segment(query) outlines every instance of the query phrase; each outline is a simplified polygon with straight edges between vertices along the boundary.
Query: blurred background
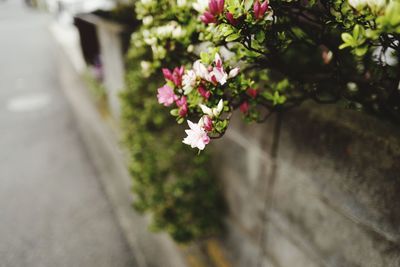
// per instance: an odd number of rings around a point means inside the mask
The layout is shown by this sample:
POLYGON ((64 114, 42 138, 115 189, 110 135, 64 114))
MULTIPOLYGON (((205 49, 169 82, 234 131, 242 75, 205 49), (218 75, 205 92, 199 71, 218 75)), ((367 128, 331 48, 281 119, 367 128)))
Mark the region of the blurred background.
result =
MULTIPOLYGON (((65 69, 73 63, 75 68, 81 70, 85 64, 79 46, 79 33, 74 24, 74 16, 80 13, 89 13, 100 9, 106 11, 114 7, 116 2, 97 0, 82 1, 61 0, 31 1, 8 0, 0 2, 0 101, 1 105, 0 122, 0 266, 135 266, 133 256, 103 189, 99 182, 97 173, 78 132, 78 127, 69 104, 62 88, 66 86, 60 77, 67 74, 69 82, 77 78, 65 69), (62 52, 59 48, 60 42, 67 48, 62 52)), ((97 54, 92 54, 86 59, 98 69, 97 79, 101 79, 101 68, 97 54)))

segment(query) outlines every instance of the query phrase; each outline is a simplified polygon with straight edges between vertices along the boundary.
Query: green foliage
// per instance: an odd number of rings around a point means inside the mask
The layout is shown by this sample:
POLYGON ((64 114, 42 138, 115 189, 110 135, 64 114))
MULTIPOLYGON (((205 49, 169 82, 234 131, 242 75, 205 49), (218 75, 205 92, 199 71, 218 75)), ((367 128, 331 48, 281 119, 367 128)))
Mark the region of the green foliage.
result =
POLYGON ((210 160, 207 153, 198 154, 194 151, 187 150, 182 144, 183 130, 157 101, 156 94, 161 78, 158 74, 153 74, 147 78, 143 77, 139 62, 151 58, 151 54, 144 49, 131 48, 128 61, 127 88, 121 97, 123 105, 123 123, 125 135, 125 143, 131 156, 130 164, 130 171, 133 178, 133 191, 136 197, 134 205, 137 210, 151 213, 153 221, 152 229, 167 231, 177 242, 187 242, 217 234, 222 228, 223 203, 221 199, 218 184, 210 170, 210 160))

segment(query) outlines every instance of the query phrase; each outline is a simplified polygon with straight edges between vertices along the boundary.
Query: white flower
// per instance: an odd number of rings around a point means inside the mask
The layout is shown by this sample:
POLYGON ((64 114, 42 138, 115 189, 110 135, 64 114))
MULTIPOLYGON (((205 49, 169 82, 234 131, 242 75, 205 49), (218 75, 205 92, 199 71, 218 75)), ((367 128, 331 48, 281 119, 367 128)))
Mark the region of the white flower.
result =
POLYGON ((215 66, 211 72, 209 74, 210 80, 215 83, 217 82, 222 85, 224 85, 226 82, 228 78, 228 74, 224 71, 222 63, 222 60, 219 54, 217 53, 216 52, 214 62, 215 66))
POLYGON ((202 104, 199 104, 199 105, 201 109, 204 114, 209 116, 210 118, 217 117, 219 116, 222 111, 224 106, 223 104, 223 100, 221 99, 218 103, 217 107, 211 108, 208 107, 202 104))
POLYGON ((196 60, 193 65, 193 69, 196 75, 197 76, 205 80, 209 81, 209 73, 206 67, 206 66, 203 65, 200 60, 196 60))
POLYGON ((182 83, 185 95, 189 94, 193 89, 193 88, 196 84, 196 78, 197 78, 195 73, 193 70, 189 70, 186 74, 183 75, 182 79, 182 83))
POLYGON ((179 24, 172 32, 172 37, 176 39, 180 38, 185 35, 186 31, 182 29, 182 28, 179 24))
POLYGON ((384 7, 386 3, 386 1, 384 0, 366 0, 366 1, 368 5, 371 9, 371 10, 376 12, 377 11, 378 11, 384 7))
POLYGON ((153 1, 151 0, 141 0, 142 4, 147 5, 151 3, 153 1))
POLYGON ((356 9, 360 9, 367 5, 367 0, 348 0, 350 6, 351 6, 356 9))
POLYGON ((210 76, 212 81, 215 82, 215 81, 222 85, 223 85, 227 82, 228 76, 228 74, 224 71, 222 67, 220 68, 214 67, 212 72, 210 72, 209 76, 210 76))
POLYGON ((203 150, 208 143, 210 142, 210 138, 207 134, 207 132, 199 125, 201 124, 196 124, 188 120, 188 124, 190 128, 191 129, 185 130, 185 131, 187 135, 188 136, 183 139, 183 143, 189 145, 193 148, 198 148, 199 150, 203 150))
POLYGON ((154 37, 147 37, 149 38, 144 38, 143 40, 146 44, 151 46, 156 44, 157 43, 157 39, 154 37))
POLYGON ((140 66, 141 64, 141 70, 144 77, 148 77, 150 74, 151 66, 151 62, 147 61, 141 61, 140 66))
POLYGON ((200 13, 202 13, 207 9, 209 2, 209 0, 197 0, 197 2, 193 3, 193 8, 200 13))
POLYGON ((150 15, 145 17, 144 16, 143 21, 142 19, 144 25, 150 25, 153 21, 153 17, 150 15))
POLYGON ((228 78, 233 78, 237 76, 240 70, 241 69, 237 67, 233 69, 229 72, 228 78))
POLYGON ((186 6, 187 2, 186 0, 177 0, 177 5, 180 7, 186 6))

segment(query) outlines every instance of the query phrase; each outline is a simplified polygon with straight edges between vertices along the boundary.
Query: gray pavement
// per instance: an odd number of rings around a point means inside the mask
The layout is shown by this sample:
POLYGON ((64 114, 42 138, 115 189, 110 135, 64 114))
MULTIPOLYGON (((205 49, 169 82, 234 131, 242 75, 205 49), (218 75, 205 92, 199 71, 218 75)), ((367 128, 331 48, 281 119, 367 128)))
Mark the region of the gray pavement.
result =
POLYGON ((4 2, 0 1, 0 267, 39 266, 97 266, 134 266, 134 261, 108 201, 96 176, 96 172, 86 152, 80 137, 69 106, 60 88, 57 64, 59 55, 56 46, 47 28, 50 21, 49 17, 41 13, 25 8, 22 1, 10 0, 4 2))

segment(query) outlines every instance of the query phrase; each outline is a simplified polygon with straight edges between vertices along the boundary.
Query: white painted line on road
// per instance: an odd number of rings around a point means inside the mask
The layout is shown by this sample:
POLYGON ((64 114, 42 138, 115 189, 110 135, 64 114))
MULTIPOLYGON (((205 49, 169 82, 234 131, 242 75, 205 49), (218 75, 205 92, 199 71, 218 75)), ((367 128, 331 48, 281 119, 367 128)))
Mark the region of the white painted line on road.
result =
POLYGON ((41 93, 42 94, 36 94, 26 95, 10 99, 7 103, 6 106, 7 110, 11 111, 12 112, 22 112, 33 111, 41 109, 47 106, 51 101, 51 99, 49 95, 41 93))

